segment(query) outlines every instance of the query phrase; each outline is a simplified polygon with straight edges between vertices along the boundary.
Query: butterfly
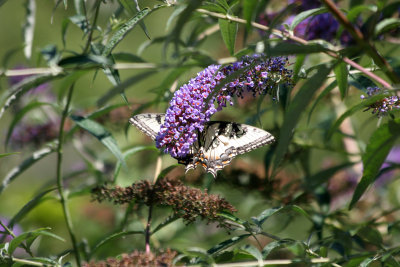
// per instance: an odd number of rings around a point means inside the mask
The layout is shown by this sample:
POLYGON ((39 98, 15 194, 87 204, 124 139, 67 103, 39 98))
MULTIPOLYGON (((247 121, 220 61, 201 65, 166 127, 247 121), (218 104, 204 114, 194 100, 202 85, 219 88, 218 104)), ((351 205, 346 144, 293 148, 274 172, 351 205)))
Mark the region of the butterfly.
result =
MULTIPOLYGON (((209 173, 216 177, 217 171, 221 170, 230 163, 235 156, 245 153, 265 145, 273 143, 275 139, 270 133, 259 128, 243 124, 239 124, 234 122, 216 121, 211 121, 206 123, 202 132, 198 132, 197 139, 190 148, 190 152, 184 157, 176 158, 180 164, 184 164, 186 172, 197 167, 197 165, 201 165, 209 173)), ((161 126, 164 122, 165 114, 159 113, 147 113, 136 115, 129 119, 129 122, 154 140, 155 140, 161 126)))

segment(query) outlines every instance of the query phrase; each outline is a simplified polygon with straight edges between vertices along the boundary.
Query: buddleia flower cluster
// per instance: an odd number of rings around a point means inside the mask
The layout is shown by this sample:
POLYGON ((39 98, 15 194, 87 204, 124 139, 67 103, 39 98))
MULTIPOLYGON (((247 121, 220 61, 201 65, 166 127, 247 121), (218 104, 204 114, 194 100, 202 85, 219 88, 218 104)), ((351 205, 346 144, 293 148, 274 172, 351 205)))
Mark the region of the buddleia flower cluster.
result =
POLYGON ((144 204, 149 206, 153 205, 166 206, 171 207, 175 215, 182 219, 188 224, 193 222, 198 218, 205 219, 209 222, 217 222, 219 227, 229 228, 229 226, 218 214, 224 211, 231 212, 237 211, 232 205, 223 198, 221 198, 217 195, 210 194, 203 192, 199 189, 186 186, 180 181, 175 179, 168 179, 164 178, 157 181, 155 185, 146 180, 135 183, 131 186, 127 187, 119 187, 109 188, 105 186, 101 186, 93 189, 92 194, 93 198, 100 202, 104 200, 112 201, 116 204, 120 204, 129 203, 133 201, 144 204))
POLYGON ((181 158, 186 156, 189 152, 191 146, 197 138, 197 132, 203 130, 205 123, 209 121, 212 115, 227 105, 227 103, 233 106, 232 97, 237 96, 242 97, 244 92, 252 92, 254 97, 260 94, 271 94, 274 98, 279 84, 291 84, 292 72, 285 67, 288 63, 288 58, 277 57, 268 59, 261 55, 256 55, 251 57, 243 57, 241 61, 226 66, 216 65, 212 65, 197 74, 197 76, 181 87, 175 93, 166 112, 165 119, 156 138, 156 144, 157 148, 164 148, 164 152, 176 158, 181 158), (215 88, 229 76, 236 72, 242 72, 239 77, 228 83, 216 92, 215 88), (217 101, 217 107, 213 104, 217 101))
MULTIPOLYGON (((389 111, 396 110, 400 109, 400 98, 396 95, 392 95, 394 96, 389 96, 377 101, 369 106, 365 111, 372 109, 372 114, 376 114, 378 117, 386 115, 389 111)), ((385 91, 378 87, 368 87, 367 90, 367 96, 363 95, 361 95, 361 99, 366 99, 379 94, 386 93, 388 93, 385 91)))
POLYGON ((169 266, 173 266, 173 261, 178 252, 168 249, 165 251, 160 251, 159 253, 155 254, 151 252, 145 253, 147 252, 139 251, 135 250, 135 251, 129 254, 123 254, 117 258, 108 258, 107 260, 103 261, 84 263, 82 267, 120 267, 139 266, 146 267, 159 266, 163 266, 167 267, 169 266))

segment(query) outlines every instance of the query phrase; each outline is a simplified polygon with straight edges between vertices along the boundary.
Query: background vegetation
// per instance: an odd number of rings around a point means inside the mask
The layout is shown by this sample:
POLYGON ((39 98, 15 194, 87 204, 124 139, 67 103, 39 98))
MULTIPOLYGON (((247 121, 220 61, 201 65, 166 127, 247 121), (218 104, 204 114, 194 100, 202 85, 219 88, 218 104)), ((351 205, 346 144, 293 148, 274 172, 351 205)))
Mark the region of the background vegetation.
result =
MULTIPOLYGON (((1 125, 0 172, 0 263, 6 266, 43 265, 104 266, 106 258, 110 266, 176 264, 249 266, 283 264, 330 266, 399 266, 399 185, 400 149, 398 145, 400 130, 398 87, 400 80, 399 62, 400 2, 384 0, 316 1, 297 0, 279 1, 234 0, 196 1, 69 0, 15 1, 0 0, 0 121, 1 125), (286 68, 292 71, 291 84, 280 84, 273 88, 276 99, 269 95, 234 97, 234 104, 215 114, 211 119, 244 123, 268 130, 276 137, 276 143, 235 158, 215 179, 200 168, 184 174, 184 167, 169 155, 156 149, 153 141, 127 122, 132 115, 148 112, 165 113, 174 92, 210 64, 228 65, 241 60, 242 56, 262 53, 268 58, 280 56, 289 58, 286 68)), ((233 76, 221 81, 221 85, 231 81, 233 76)))

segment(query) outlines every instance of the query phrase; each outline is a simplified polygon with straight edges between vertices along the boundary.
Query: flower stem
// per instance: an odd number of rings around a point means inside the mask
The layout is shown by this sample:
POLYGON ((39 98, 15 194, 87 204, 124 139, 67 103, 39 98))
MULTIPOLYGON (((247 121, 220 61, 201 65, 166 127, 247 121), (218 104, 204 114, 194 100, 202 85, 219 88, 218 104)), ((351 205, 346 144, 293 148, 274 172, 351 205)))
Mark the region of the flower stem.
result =
MULTIPOLYGON (((356 69, 357 69, 363 73, 379 83, 384 87, 389 89, 393 87, 386 81, 370 71, 366 69, 350 59, 346 57, 342 57, 342 56, 332 51, 326 51, 325 53, 330 56, 342 60, 356 69)), ((272 33, 281 37, 286 38, 301 44, 307 45, 308 41, 293 35, 288 32, 275 29, 271 29, 267 26, 254 22, 251 23, 252 26, 261 30, 267 31, 271 30, 272 33)), ((226 19, 232 21, 243 24, 247 24, 246 20, 225 15, 220 13, 213 12, 206 10, 202 9, 198 9, 195 11, 214 17, 226 19)))
POLYGON ((150 250, 150 239, 151 233, 150 229, 152 216, 152 210, 153 206, 154 205, 150 204, 149 209, 148 218, 145 231, 145 250, 148 255, 151 251, 150 250))
POLYGON ((69 211, 67 203, 67 196, 64 191, 62 177, 62 168, 63 152, 64 130, 64 126, 66 118, 68 115, 74 87, 74 84, 72 84, 69 89, 66 103, 61 119, 59 131, 57 153, 57 185, 60 197, 60 201, 62 206, 65 220, 68 231, 70 236, 74 251, 76 260, 77 262, 77 266, 81 266, 80 256, 76 239, 73 230, 72 220, 69 211))
POLYGON ((339 21, 344 27, 353 37, 361 47, 365 47, 367 52, 371 57, 374 61, 382 70, 394 83, 399 84, 400 82, 400 78, 396 74, 391 66, 386 60, 386 59, 381 56, 373 44, 367 40, 365 38, 361 31, 350 22, 347 18, 338 8, 335 3, 331 0, 321 0, 327 7, 330 11, 339 21))

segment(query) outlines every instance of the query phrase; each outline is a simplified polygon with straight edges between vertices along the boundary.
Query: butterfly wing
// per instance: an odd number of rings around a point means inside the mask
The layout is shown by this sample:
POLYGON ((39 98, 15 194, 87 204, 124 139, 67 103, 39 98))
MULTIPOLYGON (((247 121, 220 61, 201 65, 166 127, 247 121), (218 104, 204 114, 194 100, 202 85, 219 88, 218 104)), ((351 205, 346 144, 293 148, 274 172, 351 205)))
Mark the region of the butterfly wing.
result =
POLYGON ((200 163, 207 171, 216 176, 217 171, 222 169, 226 166, 229 165, 233 158, 239 154, 243 154, 257 148, 274 142, 275 140, 271 134, 259 128, 243 124, 239 124, 230 122, 218 122, 214 121, 206 124, 204 131, 200 134, 197 145, 199 147, 194 149, 193 161, 187 165, 186 169, 188 170, 194 168, 200 163))
POLYGON ((136 115, 134 116, 129 119, 129 122, 154 140, 155 140, 157 135, 160 130, 160 126, 164 123, 165 115, 166 114, 160 113, 144 113, 146 114, 142 114, 136 115))

